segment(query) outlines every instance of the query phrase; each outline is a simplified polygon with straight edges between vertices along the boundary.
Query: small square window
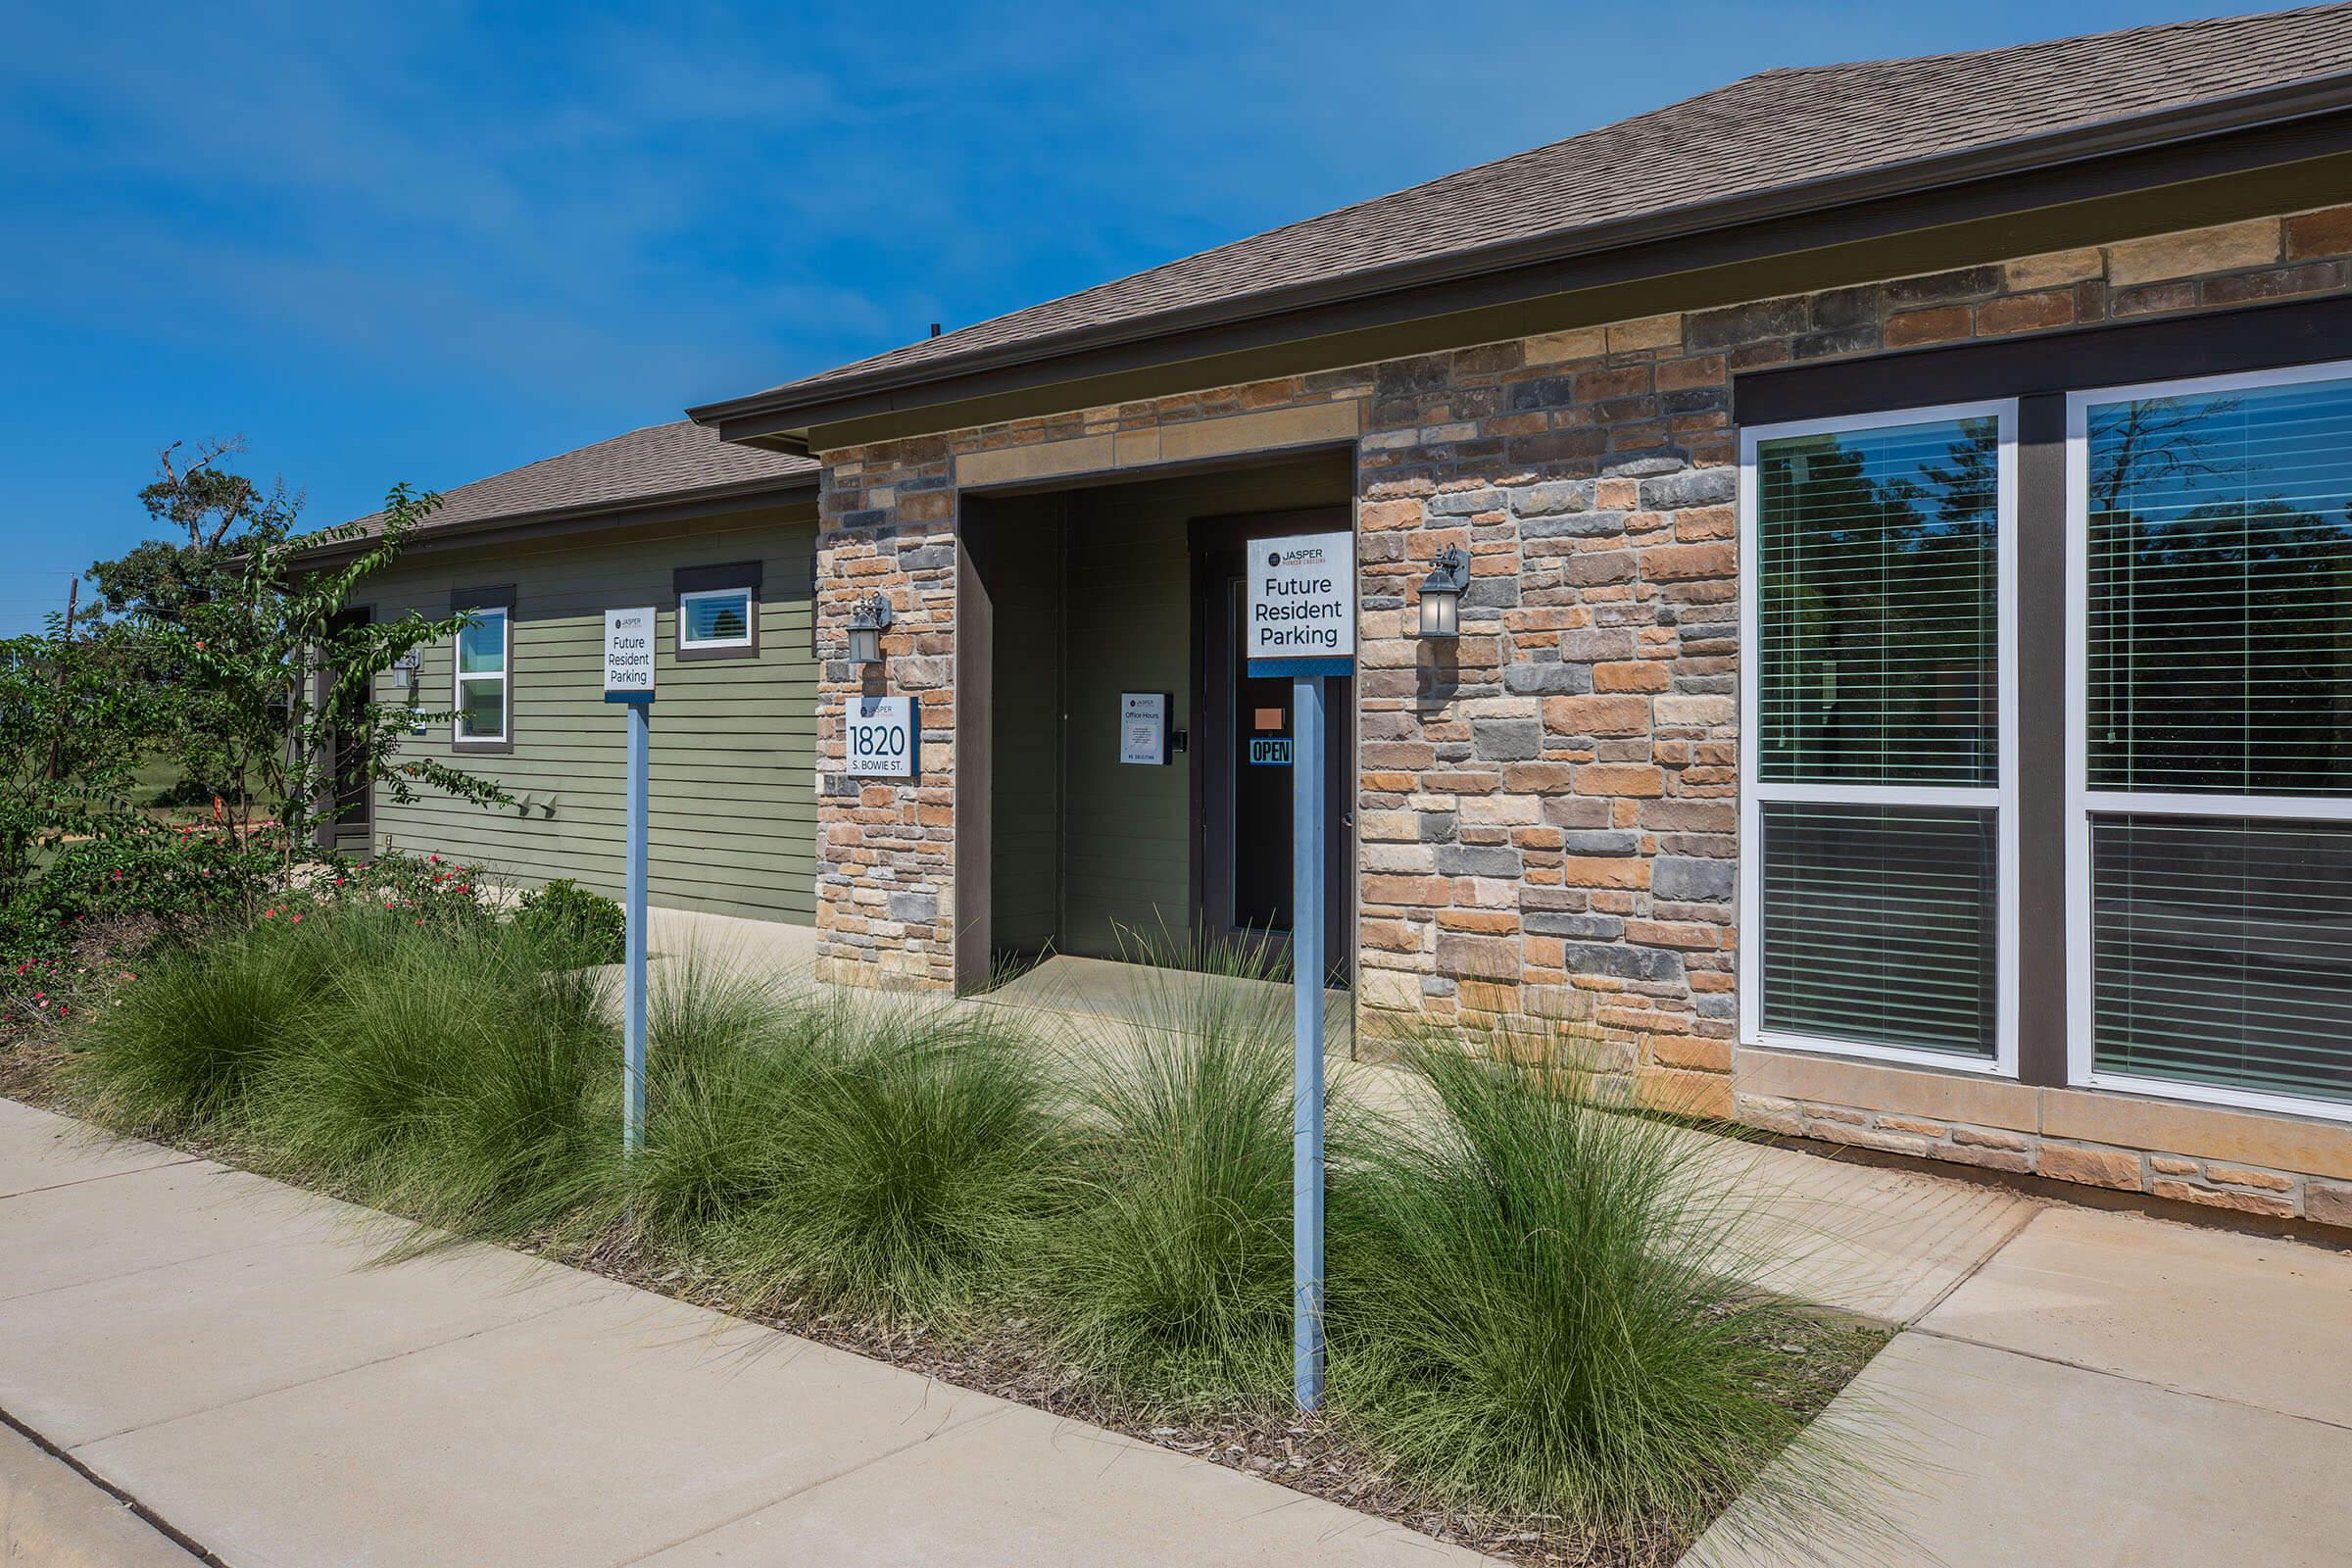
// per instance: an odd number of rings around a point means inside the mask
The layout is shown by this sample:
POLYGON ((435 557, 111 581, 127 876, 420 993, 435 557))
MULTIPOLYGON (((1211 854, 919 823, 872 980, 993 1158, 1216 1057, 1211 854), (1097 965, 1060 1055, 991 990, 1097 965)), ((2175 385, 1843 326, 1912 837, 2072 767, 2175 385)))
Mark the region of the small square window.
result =
POLYGON ((754 593, 747 587, 687 592, 680 595, 677 622, 679 650, 684 651, 722 649, 750 649, 753 645, 754 593))

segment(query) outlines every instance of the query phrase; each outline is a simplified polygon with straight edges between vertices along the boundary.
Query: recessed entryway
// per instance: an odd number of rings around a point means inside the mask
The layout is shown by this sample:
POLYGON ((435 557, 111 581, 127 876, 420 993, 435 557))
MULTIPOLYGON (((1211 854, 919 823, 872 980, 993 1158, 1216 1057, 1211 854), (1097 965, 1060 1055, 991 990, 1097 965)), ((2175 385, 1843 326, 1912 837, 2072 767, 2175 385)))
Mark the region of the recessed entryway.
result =
MULTIPOLYGON (((1350 526, 1352 455, 1336 451, 1279 464, 1029 494, 962 497, 960 516, 968 564, 959 587, 963 635, 986 638, 985 681, 974 677, 975 648, 958 651, 958 978, 966 990, 1050 956, 1180 964, 1286 964, 1290 930, 1294 716, 1290 682, 1250 678, 1237 658, 1243 544, 1251 537, 1350 526)), ((1324 781, 1332 817, 1329 929, 1348 930, 1354 848, 1348 828, 1353 767, 1352 700, 1344 682, 1326 701, 1333 727, 1324 781)), ((1347 985, 1352 943, 1335 942, 1330 984, 1347 985)))

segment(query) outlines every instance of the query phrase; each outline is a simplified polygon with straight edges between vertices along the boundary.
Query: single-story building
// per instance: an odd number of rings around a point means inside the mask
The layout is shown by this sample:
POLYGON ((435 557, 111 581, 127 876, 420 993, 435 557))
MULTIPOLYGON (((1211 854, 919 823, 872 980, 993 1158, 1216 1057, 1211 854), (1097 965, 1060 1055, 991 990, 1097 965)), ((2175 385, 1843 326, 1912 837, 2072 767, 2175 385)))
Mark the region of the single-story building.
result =
POLYGON ((378 697, 411 702, 420 713, 458 712, 455 723, 418 724, 408 747, 464 767, 473 759, 515 802, 487 811, 427 790, 404 807, 364 785, 349 789, 328 839, 347 852, 399 848, 490 863, 527 883, 563 877, 617 891, 624 841, 622 728, 601 694, 604 610, 659 606, 661 744, 652 757, 649 899, 732 915, 806 922, 814 918, 817 662, 812 624, 817 466, 806 459, 727 444, 689 421, 638 430, 448 491, 394 567, 365 582, 354 612, 376 616, 478 611, 457 644, 420 652, 416 669, 387 677, 378 697))
MULTIPOLYGON (((710 461, 775 463, 719 502, 666 490, 616 529, 604 514, 435 546, 387 593, 512 604, 502 662, 510 778, 544 734, 595 712, 586 616, 723 564, 760 562, 758 653, 662 672, 665 735, 673 681, 711 713, 700 748, 773 765, 657 776, 656 896, 813 920, 829 978, 943 990, 980 984, 1004 952, 1115 955, 1134 932, 1244 939, 1288 929, 1291 692, 1239 658, 1245 541, 1327 530, 1353 534, 1359 664, 1334 705, 1332 911, 1357 939, 1333 956, 1362 1008, 1490 1016, 1586 1012, 1617 1040, 1650 1097, 1791 1134, 2278 1217, 2352 1225, 2352 6, 2331 5, 1937 57, 1767 72, 1648 114, 785 385, 691 410, 710 461), (845 714, 880 696, 913 698, 920 751, 908 777, 852 771, 845 714), (1128 761, 1131 698, 1166 716, 1160 752, 1128 761), (1450 635, 1421 635, 1425 594, 1444 593, 1461 559, 1450 635)), ((611 746, 545 763, 552 811, 467 830, 611 880, 611 746)), ((423 810, 378 828, 426 840, 459 824, 423 810)))

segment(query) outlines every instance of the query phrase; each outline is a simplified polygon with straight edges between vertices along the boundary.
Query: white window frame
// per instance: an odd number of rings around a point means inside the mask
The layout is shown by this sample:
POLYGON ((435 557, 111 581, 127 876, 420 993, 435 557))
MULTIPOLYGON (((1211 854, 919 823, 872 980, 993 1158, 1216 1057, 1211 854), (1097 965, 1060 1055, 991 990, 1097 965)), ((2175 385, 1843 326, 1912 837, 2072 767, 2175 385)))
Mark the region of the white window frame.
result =
POLYGON ((2018 694, 2017 401, 1998 399, 1746 427, 1741 430, 1739 506, 1741 658, 1740 663, 1740 761, 1739 952, 1740 1042, 1744 1046, 1823 1054, 2007 1078, 2018 1074, 2019 997, 2017 956, 2019 920, 2018 694), (1996 420, 1996 781, 1993 787, 1773 783, 1760 781, 1761 588, 1757 452, 1762 443, 1788 438, 1983 417, 1996 420), (1990 1058, 1768 1030, 1763 1026, 1762 807, 1777 802, 1993 809, 1996 829, 1994 1052, 1990 1058))
POLYGON ((2090 407, 2141 398, 2187 396, 2352 378, 2352 359, 2249 372, 2181 378, 2070 392, 2067 397, 2066 483, 2067 487, 2067 815, 2068 1082, 2074 1087, 2352 1122, 2352 1103, 2097 1070, 2094 1063, 2092 976, 2091 816, 2132 814, 2352 822, 2352 798, 2220 795, 2090 790, 2087 779, 2087 415, 2090 407))
POLYGON ((757 594, 748 583, 733 587, 686 591, 679 594, 675 616, 676 648, 680 653, 752 648, 754 641, 754 619, 758 613, 757 594), (740 598, 745 603, 745 631, 740 637, 719 639, 699 639, 688 636, 688 607, 698 601, 740 598))
POLYGON ((511 608, 503 606, 479 606, 466 612, 480 620, 495 616, 501 620, 501 664, 498 672, 465 670, 463 666, 463 627, 453 639, 452 744, 456 747, 504 745, 510 741, 513 727, 512 692, 513 639, 513 619, 511 608), (469 734, 465 732, 466 688, 468 683, 496 680, 501 693, 501 723, 497 735, 469 734))

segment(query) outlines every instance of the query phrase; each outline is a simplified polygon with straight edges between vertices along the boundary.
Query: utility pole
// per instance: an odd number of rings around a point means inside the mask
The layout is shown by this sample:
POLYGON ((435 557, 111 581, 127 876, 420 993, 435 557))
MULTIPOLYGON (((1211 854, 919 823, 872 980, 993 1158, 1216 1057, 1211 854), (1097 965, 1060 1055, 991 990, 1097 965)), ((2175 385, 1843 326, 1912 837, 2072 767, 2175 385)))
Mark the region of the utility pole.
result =
MULTIPOLYGON (((62 664, 53 673, 53 684, 60 697, 53 729, 49 774, 51 782, 61 781, 63 774, 62 738, 68 718, 63 710, 63 696, 66 674, 62 664)), ((70 581, 64 625, 63 644, 69 651, 73 644, 74 622, 77 611, 78 575, 70 581)))

